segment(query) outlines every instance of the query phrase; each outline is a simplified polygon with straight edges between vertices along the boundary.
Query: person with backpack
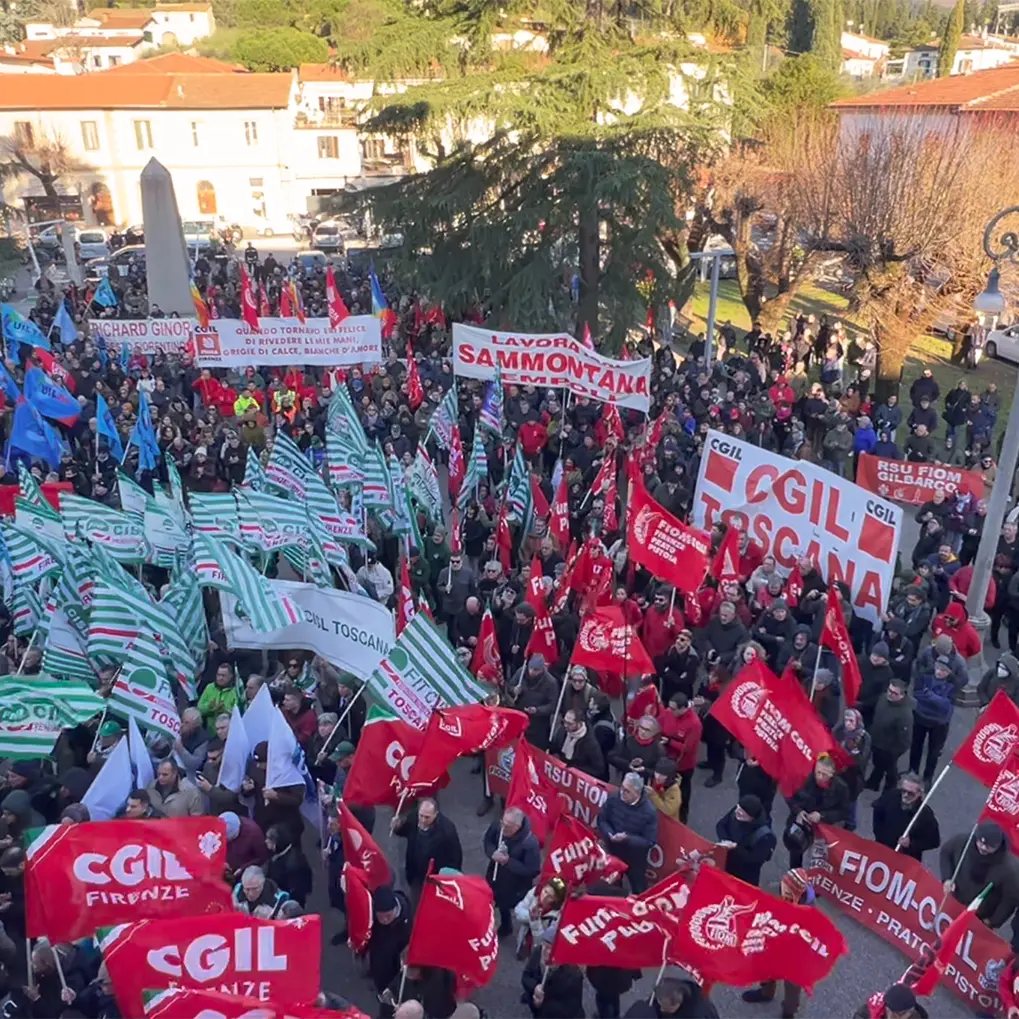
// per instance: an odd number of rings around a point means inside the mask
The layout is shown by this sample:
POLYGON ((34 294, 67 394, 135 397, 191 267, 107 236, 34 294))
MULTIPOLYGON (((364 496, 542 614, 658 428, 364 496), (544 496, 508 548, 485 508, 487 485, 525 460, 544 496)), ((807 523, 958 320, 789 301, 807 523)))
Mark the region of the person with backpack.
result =
POLYGON ((953 672, 951 659, 941 654, 934 661, 931 671, 923 671, 917 676, 914 692, 914 722, 908 769, 919 774, 926 742, 926 758, 922 775, 928 784, 933 779, 939 757, 947 739, 954 708, 955 696, 965 684, 965 679, 953 672))
POLYGON ((777 846, 777 841, 767 813, 759 797, 750 794, 741 796, 736 806, 716 822, 716 835, 720 845, 728 849, 725 869, 727 873, 753 885, 759 885, 761 869, 771 858, 777 846))

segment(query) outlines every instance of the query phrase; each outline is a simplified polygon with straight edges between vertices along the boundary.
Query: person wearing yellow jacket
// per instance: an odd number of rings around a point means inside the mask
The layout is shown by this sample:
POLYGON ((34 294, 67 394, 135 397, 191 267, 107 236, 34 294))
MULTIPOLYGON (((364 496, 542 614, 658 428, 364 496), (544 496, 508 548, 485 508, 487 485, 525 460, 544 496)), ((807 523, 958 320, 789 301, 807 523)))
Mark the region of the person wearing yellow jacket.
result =
POLYGON ((678 821, 682 800, 682 793, 678 782, 675 764, 670 758, 662 757, 655 763, 653 776, 647 787, 648 795, 655 808, 674 820, 678 821))

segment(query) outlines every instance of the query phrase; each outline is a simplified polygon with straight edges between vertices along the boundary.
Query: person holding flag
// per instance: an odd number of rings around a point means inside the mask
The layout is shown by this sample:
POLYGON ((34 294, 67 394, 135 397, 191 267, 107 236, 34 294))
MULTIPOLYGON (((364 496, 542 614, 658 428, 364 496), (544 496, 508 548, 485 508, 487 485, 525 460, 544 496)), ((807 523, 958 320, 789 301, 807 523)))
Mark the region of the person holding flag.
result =
POLYGON ((489 862, 486 872, 486 879, 492 887, 500 921, 497 935, 504 937, 512 933, 512 912, 519 902, 525 897, 541 870, 541 849, 525 814, 519 808, 508 808, 504 812, 501 820, 493 822, 486 831, 483 842, 484 850, 489 862))

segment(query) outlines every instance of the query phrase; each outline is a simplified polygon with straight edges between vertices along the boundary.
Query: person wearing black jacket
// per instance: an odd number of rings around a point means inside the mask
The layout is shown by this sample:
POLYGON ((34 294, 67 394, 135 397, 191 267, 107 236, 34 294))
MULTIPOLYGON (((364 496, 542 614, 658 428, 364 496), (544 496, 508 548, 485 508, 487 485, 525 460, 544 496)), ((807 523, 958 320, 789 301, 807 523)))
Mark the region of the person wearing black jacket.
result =
POLYGON ((788 800, 790 810, 782 840, 789 852, 791 870, 802 866, 803 856, 813 839, 814 826, 822 822, 831 825, 841 825, 848 819, 850 807, 849 790, 844 781, 837 775, 834 762, 828 754, 823 753, 818 756, 813 772, 800 789, 788 800))
POLYGON ((495 904, 500 916, 499 936, 506 936, 512 932, 512 910, 529 891, 541 869, 541 850, 537 839, 531 830, 527 817, 518 808, 508 808, 500 821, 492 823, 486 831, 483 843, 484 851, 490 862, 486 871, 486 879, 493 889, 495 904))
POLYGON ((367 949, 369 975, 378 994, 391 987, 402 970, 401 954, 409 943, 412 925, 412 911, 410 901, 404 893, 383 885, 372 894, 374 920, 367 949))
POLYGON ((887 643, 879 641, 872 646, 869 656, 859 658, 861 678, 861 686, 856 705, 863 717, 865 727, 870 730, 874 717, 875 709, 894 675, 889 664, 890 651, 887 643))
POLYGON ((88 982, 85 975, 83 963, 76 948, 69 944, 59 944, 55 946, 39 942, 32 950, 31 959, 34 981, 34 985, 23 992, 31 1001, 31 1016, 35 1019, 50 1019, 63 1013, 68 1004, 65 999, 70 998, 71 1002, 84 991, 88 982), (59 952, 62 980, 53 955, 59 952))
POLYGON ((684 692, 688 698, 692 699, 697 676, 700 666, 700 658, 692 643, 692 633, 684 629, 677 634, 674 643, 664 654, 655 659, 655 667, 661 682, 662 701, 666 704, 676 692, 684 692))
POLYGON ((915 656, 915 644, 906 635, 906 627, 903 621, 896 618, 886 620, 882 635, 889 650, 889 656, 888 663, 895 677, 901 680, 908 685, 915 656))
POLYGON ((693 980, 673 977, 664 977, 655 987, 653 1000, 649 1001, 643 997, 631 1005, 625 1015, 625 1019, 719 1019, 719 1013, 710 998, 693 980))
POLYGON ((796 627, 790 615, 787 603, 780 599, 772 603, 768 610, 763 614, 752 632, 752 637, 763 646, 767 654, 769 665, 774 669, 780 654, 787 644, 791 644, 796 627))
POLYGON ((924 785, 916 773, 908 772, 901 776, 896 787, 889 788, 873 802, 873 825, 874 839, 885 846, 898 850, 920 861, 924 852, 939 847, 941 840, 939 827, 935 814, 929 805, 921 805, 924 795, 924 785), (914 824, 908 836, 903 840, 903 834, 910 823, 914 824))
POLYGON ((728 668, 732 667, 737 651, 750 638, 747 630, 737 616, 735 605, 729 601, 724 601, 719 605, 718 612, 699 633, 701 643, 699 649, 703 654, 712 651, 720 662, 728 668))
POLYGON ((412 813, 394 820, 393 833, 407 839, 405 866, 405 875, 415 900, 419 894, 430 865, 435 872, 446 867, 461 871, 463 861, 461 845, 456 827, 450 819, 441 813, 435 800, 429 797, 418 801, 416 816, 412 813))
MULTIPOLYGON (((620 999, 641 977, 641 971, 604 966, 588 966, 585 970, 586 978, 595 991, 595 1008, 598 1019, 618 1019, 621 1013, 620 999)), ((618 885, 600 881, 589 887, 590 894, 612 897, 624 897, 624 891, 618 885)))
POLYGON ((562 725, 557 729, 551 741, 550 752, 569 766, 575 768, 601 780, 608 780, 608 769, 601 747, 584 719, 572 710, 565 712, 562 725))
POLYGON ((104 963, 99 966, 97 977, 90 983, 75 997, 72 1007, 90 1019, 121 1019, 121 1014, 114 993, 113 985, 106 967, 104 963))
POLYGON ((777 783, 761 766, 757 758, 749 755, 741 764, 737 777, 737 789, 740 797, 749 796, 755 796, 760 802, 767 816, 770 820, 777 783))
POLYGON ((777 845, 777 841, 761 801, 754 795, 741 796, 736 806, 716 822, 716 836, 720 845, 728 849, 725 868, 726 872, 752 885, 759 885, 761 868, 771 859, 777 845))
POLYGON ((303 907, 312 888, 312 875, 309 863, 301 851, 299 844, 292 843, 289 831, 285 826, 273 826, 266 832, 265 841, 270 857, 265 869, 267 877, 303 907))
POLYGON ((557 927, 552 926, 542 932, 540 945, 531 953, 521 975, 522 988, 521 1003, 528 1006, 534 1019, 572 1019, 584 1016, 583 1003, 583 974, 579 967, 574 965, 550 966, 549 961, 557 927))

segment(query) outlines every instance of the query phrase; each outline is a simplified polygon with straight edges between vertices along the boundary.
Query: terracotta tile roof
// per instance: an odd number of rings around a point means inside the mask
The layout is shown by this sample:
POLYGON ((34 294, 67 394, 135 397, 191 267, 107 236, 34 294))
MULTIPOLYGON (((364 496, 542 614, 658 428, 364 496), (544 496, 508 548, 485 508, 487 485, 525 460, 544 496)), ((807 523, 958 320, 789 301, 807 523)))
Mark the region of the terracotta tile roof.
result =
POLYGON ((306 82, 327 82, 350 81, 354 80, 348 74, 341 69, 327 64, 301 64, 299 70, 299 80, 306 82))
POLYGON ((132 47, 140 44, 144 41, 143 32, 134 32, 115 36, 91 35, 86 34, 67 36, 53 41, 53 50, 58 51, 64 49, 73 50, 79 48, 95 48, 132 47))
POLYGON ((979 104, 986 109, 988 99, 1019 89, 1019 62, 993 69, 910 84, 891 89, 836 101, 831 106, 836 109, 929 108, 945 108, 958 111, 971 104, 979 104))
POLYGON ((101 73, 118 75, 159 74, 203 74, 248 73, 245 67, 205 57, 195 56, 184 53, 174 52, 119 65, 101 73))
POLYGON ((291 74, 137 74, 126 80, 115 74, 99 73, 76 76, 41 76, 27 89, 16 81, 3 80, 15 75, 0 76, 0 109, 98 110, 113 109, 281 109, 288 105, 291 82, 291 74))
POLYGON ((141 30, 152 21, 152 9, 128 9, 100 8, 89 11, 86 18, 100 22, 104 27, 125 29, 130 28, 141 30))
POLYGON ((154 9, 157 11, 168 12, 193 13, 204 13, 209 12, 213 9, 211 3, 157 3, 154 9))
POLYGON ((876 63, 878 58, 862 53, 843 48, 842 53, 843 60, 858 60, 876 63))
POLYGON ((47 39, 25 40, 15 43, 12 47, 16 52, 12 55, 28 60, 44 60, 50 58, 53 52, 59 45, 59 40, 47 39))
POLYGON ((54 65, 52 57, 30 55, 22 53, 9 53, 0 48, 0 63, 13 64, 37 64, 50 67, 54 67, 54 65))

